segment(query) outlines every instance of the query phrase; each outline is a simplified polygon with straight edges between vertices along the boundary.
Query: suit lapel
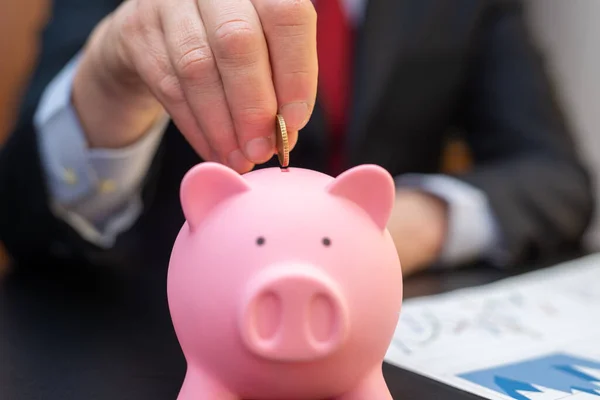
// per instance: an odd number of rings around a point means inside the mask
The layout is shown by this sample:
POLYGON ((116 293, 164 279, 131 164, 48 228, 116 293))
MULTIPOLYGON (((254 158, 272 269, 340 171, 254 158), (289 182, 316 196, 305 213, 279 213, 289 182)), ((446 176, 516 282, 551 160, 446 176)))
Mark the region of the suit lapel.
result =
POLYGON ((348 152, 353 155, 360 150, 362 142, 368 131, 368 122, 387 88, 390 76, 401 55, 402 51, 414 43, 414 35, 419 18, 428 6, 429 1, 423 0, 368 0, 364 22, 357 35, 357 45, 355 61, 354 88, 351 118, 349 129, 348 152))

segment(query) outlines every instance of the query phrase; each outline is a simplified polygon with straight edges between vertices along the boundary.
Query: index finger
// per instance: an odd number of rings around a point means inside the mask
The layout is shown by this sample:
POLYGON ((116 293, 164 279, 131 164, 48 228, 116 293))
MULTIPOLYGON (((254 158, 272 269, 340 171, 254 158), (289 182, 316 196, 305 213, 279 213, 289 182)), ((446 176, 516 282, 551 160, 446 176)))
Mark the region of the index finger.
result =
POLYGON ((269 49, 270 59, 279 111, 283 116, 287 125, 290 144, 293 148, 297 140, 298 131, 305 126, 313 110, 317 91, 318 70, 317 44, 316 39, 317 19, 316 12, 311 0, 252 0, 261 21, 269 49))
POLYGON ((277 111, 277 101, 271 73, 268 48, 258 14, 250 0, 198 0, 199 8, 216 62, 239 145, 244 151, 247 158, 255 164, 264 163, 272 157, 275 149, 275 115, 277 111))

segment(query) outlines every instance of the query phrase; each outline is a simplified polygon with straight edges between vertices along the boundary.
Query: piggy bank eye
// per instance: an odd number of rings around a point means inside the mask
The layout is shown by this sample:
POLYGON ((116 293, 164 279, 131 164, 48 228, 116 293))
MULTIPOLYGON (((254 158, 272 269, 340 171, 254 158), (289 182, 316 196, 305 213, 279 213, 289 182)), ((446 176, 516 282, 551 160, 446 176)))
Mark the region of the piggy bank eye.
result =
POLYGON ((261 236, 256 239, 256 244, 259 246, 261 246, 265 244, 265 238, 261 236))
POLYGON ((331 244, 331 239, 327 237, 324 237, 322 240, 323 245, 327 247, 329 247, 331 244))

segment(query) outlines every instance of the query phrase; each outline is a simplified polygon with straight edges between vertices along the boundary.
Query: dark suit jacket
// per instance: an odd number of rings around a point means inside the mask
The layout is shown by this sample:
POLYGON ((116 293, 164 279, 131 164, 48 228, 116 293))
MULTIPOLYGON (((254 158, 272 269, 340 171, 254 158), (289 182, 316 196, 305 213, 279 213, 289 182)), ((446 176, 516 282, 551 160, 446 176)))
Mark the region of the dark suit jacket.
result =
MULTIPOLYGON (((521 2, 509 0, 369 0, 366 21, 359 34, 351 127, 347 137, 348 166, 364 163, 377 163, 396 175, 411 172, 434 173, 439 171, 443 142, 449 132, 462 132, 472 149, 476 163, 474 170, 458 177, 488 193, 511 262, 520 262, 532 257, 551 256, 578 243, 590 220, 593 204, 589 177, 579 161, 561 110, 557 107, 551 85, 525 25, 521 2)), ((178 198, 178 187, 184 173, 199 160, 173 125, 169 127, 144 186, 145 214, 133 230, 123 235, 114 250, 104 251, 84 242, 73 230, 52 215, 38 155, 32 117, 42 92, 48 83, 83 45, 94 26, 118 5, 119 0, 55 0, 53 19, 43 34, 43 48, 40 62, 27 94, 19 124, 0 155, 0 237, 18 261, 61 254, 98 262, 104 260, 112 262, 126 242, 143 240, 149 230, 161 229, 167 242, 172 241, 183 220, 178 198)), ((302 133, 292 159, 294 166, 325 170, 327 158, 327 139, 322 111, 318 104, 313 117, 302 133)))

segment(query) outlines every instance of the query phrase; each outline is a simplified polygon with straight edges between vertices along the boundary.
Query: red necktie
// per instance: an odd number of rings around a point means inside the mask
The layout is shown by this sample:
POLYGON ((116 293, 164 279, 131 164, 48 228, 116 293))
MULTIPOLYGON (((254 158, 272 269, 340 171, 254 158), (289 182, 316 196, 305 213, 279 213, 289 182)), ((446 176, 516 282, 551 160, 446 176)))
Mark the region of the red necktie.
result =
POLYGON ((319 63, 319 96, 325 109, 326 118, 331 136, 331 170, 332 174, 338 174, 343 166, 343 136, 347 127, 347 119, 350 101, 352 53, 353 32, 340 0, 317 0, 315 4, 318 16, 317 29, 317 40, 319 63))

